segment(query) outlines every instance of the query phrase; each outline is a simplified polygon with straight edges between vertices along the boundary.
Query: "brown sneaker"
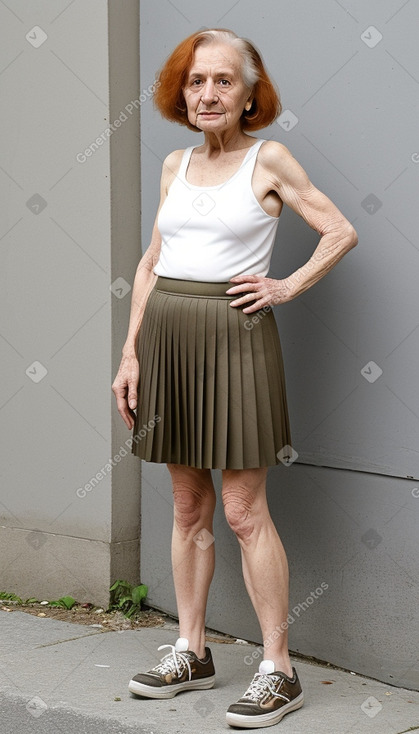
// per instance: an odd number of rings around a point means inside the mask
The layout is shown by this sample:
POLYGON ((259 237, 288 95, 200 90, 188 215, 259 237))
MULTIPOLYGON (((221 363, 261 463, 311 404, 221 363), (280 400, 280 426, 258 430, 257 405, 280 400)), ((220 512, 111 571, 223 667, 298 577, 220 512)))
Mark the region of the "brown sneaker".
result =
POLYGON ((173 698, 177 693, 186 690, 208 689, 213 687, 215 682, 215 672, 210 648, 205 647, 206 657, 201 660, 192 651, 188 650, 189 644, 187 638, 179 638, 175 645, 162 645, 157 649, 171 648, 171 652, 164 656, 159 664, 146 673, 140 673, 134 676, 128 686, 130 693, 150 698, 163 699, 173 698))
POLYGON ((237 703, 230 705, 226 715, 228 725, 244 728, 256 728, 270 726, 279 722, 285 714, 299 708, 303 705, 303 695, 300 683, 295 668, 293 667, 293 678, 289 677, 281 671, 275 671, 274 661, 265 660, 260 663, 259 672, 255 674, 253 680, 243 696, 237 703))

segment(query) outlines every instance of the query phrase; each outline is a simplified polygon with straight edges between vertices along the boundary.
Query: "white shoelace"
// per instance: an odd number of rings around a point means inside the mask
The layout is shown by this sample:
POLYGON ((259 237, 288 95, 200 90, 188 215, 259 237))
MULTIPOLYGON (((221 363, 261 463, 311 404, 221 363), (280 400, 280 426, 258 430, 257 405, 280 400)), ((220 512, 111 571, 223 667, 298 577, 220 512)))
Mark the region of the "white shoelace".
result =
POLYGON ((264 673, 255 673, 254 677, 243 697, 244 698, 248 698, 256 702, 269 690, 273 696, 283 698, 285 698, 284 694, 276 692, 274 686, 278 679, 278 677, 273 678, 272 676, 264 673))
POLYGON ((186 654, 179 652, 177 652, 175 646, 166 644, 158 647, 159 651, 165 648, 170 648, 171 652, 165 655, 160 662, 153 670, 164 675, 173 672, 175 669, 179 678, 180 678, 186 666, 188 673, 188 680, 191 680, 192 673, 189 660, 186 654))

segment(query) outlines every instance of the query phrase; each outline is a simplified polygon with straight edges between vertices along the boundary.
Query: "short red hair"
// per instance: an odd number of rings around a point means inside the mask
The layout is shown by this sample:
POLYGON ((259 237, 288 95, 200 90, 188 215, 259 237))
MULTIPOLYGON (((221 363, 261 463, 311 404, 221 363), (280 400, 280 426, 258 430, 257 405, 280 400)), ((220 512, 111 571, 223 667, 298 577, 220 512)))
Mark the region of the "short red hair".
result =
POLYGON ((198 46, 213 42, 223 43, 228 41, 217 37, 217 33, 228 34, 233 42, 232 44, 241 54, 244 65, 246 56, 257 75, 257 79, 253 87, 253 101, 249 112, 243 111, 241 119, 241 126, 243 131, 254 131, 268 126, 280 115, 282 108, 278 90, 266 71, 261 55, 252 43, 246 39, 241 39, 228 29, 219 28, 195 32, 180 43, 169 56, 158 74, 155 86, 154 97, 154 103, 164 118, 186 126, 193 131, 202 132, 189 122, 186 111, 186 105, 182 90, 186 83, 187 75, 193 61, 195 51, 198 46), (236 38, 240 43, 240 48, 233 43, 236 38))

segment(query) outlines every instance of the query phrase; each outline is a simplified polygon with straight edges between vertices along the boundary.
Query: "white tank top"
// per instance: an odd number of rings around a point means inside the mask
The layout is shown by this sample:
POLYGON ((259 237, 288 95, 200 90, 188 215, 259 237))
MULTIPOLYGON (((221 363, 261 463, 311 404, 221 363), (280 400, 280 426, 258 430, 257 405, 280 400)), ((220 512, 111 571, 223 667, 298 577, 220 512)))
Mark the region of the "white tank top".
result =
POLYGON ((159 260, 154 269, 156 275, 172 278, 212 282, 227 282, 232 277, 243 274, 257 274, 265 276, 269 270, 272 251, 279 219, 268 214, 262 208, 253 191, 251 182, 258 151, 264 140, 260 138, 247 152, 238 170, 225 182, 216 186, 203 187, 190 184, 186 179, 186 172, 193 149, 200 146, 189 147, 184 152, 178 173, 169 188, 168 194, 161 208, 158 219, 158 226, 162 240, 159 260))

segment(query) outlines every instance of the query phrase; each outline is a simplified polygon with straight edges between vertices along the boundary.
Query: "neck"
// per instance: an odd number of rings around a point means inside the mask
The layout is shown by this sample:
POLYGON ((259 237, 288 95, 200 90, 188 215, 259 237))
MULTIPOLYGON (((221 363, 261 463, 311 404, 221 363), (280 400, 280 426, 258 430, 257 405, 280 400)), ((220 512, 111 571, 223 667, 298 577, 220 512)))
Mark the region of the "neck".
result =
POLYGON ((210 155, 215 152, 219 153, 232 151, 247 147, 248 142, 252 137, 247 135, 240 129, 232 130, 221 132, 205 133, 205 140, 203 146, 205 151, 210 155))

